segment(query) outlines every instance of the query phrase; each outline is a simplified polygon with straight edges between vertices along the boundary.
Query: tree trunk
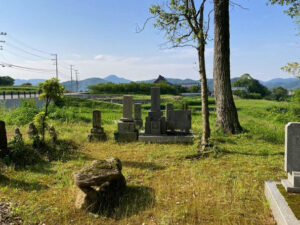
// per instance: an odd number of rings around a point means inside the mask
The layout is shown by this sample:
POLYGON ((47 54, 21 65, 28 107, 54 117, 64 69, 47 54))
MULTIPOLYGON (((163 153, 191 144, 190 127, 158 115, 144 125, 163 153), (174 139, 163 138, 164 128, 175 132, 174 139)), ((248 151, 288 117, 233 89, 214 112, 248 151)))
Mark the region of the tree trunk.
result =
POLYGON ((237 111, 233 98, 231 86, 230 73, 230 42, 229 19, 229 0, 214 0, 214 68, 213 72, 214 82, 214 92, 216 103, 216 112, 217 116, 216 121, 216 127, 220 128, 224 133, 230 133, 232 134, 241 132, 242 128, 239 123, 237 111))
POLYGON ((202 113, 202 136, 201 143, 203 147, 207 146, 209 142, 210 134, 209 114, 208 101, 208 91, 206 74, 205 63, 205 40, 201 40, 204 42, 199 44, 200 47, 198 49, 199 71, 201 83, 202 113))

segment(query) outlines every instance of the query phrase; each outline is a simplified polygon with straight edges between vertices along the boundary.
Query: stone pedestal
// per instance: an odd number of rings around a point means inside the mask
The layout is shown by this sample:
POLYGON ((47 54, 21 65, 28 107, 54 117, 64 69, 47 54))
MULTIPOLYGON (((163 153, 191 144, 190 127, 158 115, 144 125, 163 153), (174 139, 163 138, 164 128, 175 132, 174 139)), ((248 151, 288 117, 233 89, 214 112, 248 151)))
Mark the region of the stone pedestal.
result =
POLYGON ((123 98, 123 115, 119 122, 118 123, 118 131, 114 133, 114 137, 117 142, 128 142, 137 141, 138 137, 138 131, 136 128, 135 123, 132 117, 132 109, 133 103, 132 96, 126 95, 123 98))
POLYGON ((142 108, 140 103, 136 103, 135 105, 134 103, 134 122, 137 129, 141 129, 143 126, 142 114, 141 112, 142 108))
POLYGON ((8 154, 7 137, 5 125, 5 122, 4 121, 0 121, 0 157, 3 157, 8 154))
POLYGON ((107 137, 105 133, 104 134, 104 130, 101 126, 101 112, 97 110, 93 111, 93 128, 91 129, 91 133, 88 138, 89 138, 89 141, 95 141, 93 140, 99 141, 103 141, 107 140, 107 137))
POLYGON ((288 192, 295 192, 300 193, 300 123, 289 123, 286 125, 285 132, 285 170, 288 174, 288 179, 286 180, 282 180, 282 184, 288 192))

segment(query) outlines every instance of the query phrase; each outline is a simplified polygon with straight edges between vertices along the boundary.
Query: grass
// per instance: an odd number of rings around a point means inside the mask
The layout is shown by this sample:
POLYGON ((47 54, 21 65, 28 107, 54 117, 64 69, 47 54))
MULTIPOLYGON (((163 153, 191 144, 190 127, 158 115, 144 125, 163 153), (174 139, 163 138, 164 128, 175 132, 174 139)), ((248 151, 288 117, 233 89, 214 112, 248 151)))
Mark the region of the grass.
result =
POLYGON ((282 195, 283 195, 289 206, 298 220, 300 220, 300 207, 299 209, 300 203, 300 194, 290 193, 287 192, 282 185, 279 185, 277 186, 282 195))
MULTIPOLYGON (((20 168, 12 166, 3 166, 0 179, 0 200, 14 202, 14 213, 20 216, 25 220, 25 224, 117 224, 217 224, 275 224, 269 207, 264 195, 264 180, 280 180, 287 176, 283 170, 284 152, 284 124, 269 118, 266 108, 271 107, 282 106, 282 103, 260 100, 236 100, 241 124, 248 132, 233 136, 223 135, 213 132, 212 140, 216 146, 221 149, 221 154, 198 160, 190 160, 185 157, 197 153, 197 142, 193 145, 167 145, 136 143, 118 144, 113 141, 113 133, 116 129, 117 120, 121 117, 121 106, 112 104, 88 100, 71 100, 65 107, 65 114, 71 113, 73 117, 64 115, 51 121, 59 133, 59 139, 73 142, 77 150, 71 152, 62 160, 47 161, 20 168), (102 159, 109 157, 119 157, 123 164, 123 173, 127 181, 128 188, 126 192, 114 214, 110 215, 93 215, 75 209, 74 205, 77 189, 73 181, 72 174, 95 159, 102 159), (102 111, 103 126, 108 135, 108 141, 101 143, 89 143, 87 137, 91 128, 92 109, 98 109, 102 111)), ((193 111, 193 129, 196 133, 200 133, 201 127, 201 112, 193 111)), ((185 101, 197 101, 197 98, 180 98, 175 98, 178 104, 185 101)), ((12 137, 14 125, 7 125, 8 137, 12 137)), ((27 127, 23 126, 21 130, 27 144, 29 141, 26 136, 27 127)), ((211 122, 212 128, 215 120, 215 114, 211 111, 211 122)), ((3 111, 0 114, 4 119, 6 114, 12 113, 3 111)), ((146 115, 146 110, 143 111, 143 119, 146 115)))

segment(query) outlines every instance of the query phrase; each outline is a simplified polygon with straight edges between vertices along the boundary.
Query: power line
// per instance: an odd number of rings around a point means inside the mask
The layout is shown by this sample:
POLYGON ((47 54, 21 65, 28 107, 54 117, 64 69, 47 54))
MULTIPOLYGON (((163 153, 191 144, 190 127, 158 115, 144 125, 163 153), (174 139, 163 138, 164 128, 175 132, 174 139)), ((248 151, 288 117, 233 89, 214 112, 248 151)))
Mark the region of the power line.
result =
POLYGON ((51 55, 53 54, 42 50, 40 50, 36 48, 32 47, 29 45, 19 40, 14 37, 11 37, 13 36, 7 34, 7 37, 20 45, 22 45, 29 49, 31 49, 31 50, 39 52, 44 54, 51 55))
POLYGON ((51 60, 51 59, 46 57, 35 54, 21 48, 14 45, 10 43, 6 42, 6 46, 7 45, 17 50, 33 56, 44 59, 51 60))

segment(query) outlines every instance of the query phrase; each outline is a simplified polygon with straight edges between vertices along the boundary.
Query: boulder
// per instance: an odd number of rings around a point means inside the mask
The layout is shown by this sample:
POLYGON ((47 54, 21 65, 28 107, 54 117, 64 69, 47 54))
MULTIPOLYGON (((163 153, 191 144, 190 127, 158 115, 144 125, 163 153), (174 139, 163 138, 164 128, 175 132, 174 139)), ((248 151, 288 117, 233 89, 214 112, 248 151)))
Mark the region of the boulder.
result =
POLYGON ((109 158, 109 159, 93 161, 92 164, 75 173, 74 174, 74 182, 80 189, 77 195, 76 199, 75 208, 82 209, 91 212, 97 213, 103 210, 107 210, 113 208, 118 204, 118 200, 126 186, 126 182, 125 178, 121 172, 122 170, 122 166, 121 161, 117 158, 109 158))

